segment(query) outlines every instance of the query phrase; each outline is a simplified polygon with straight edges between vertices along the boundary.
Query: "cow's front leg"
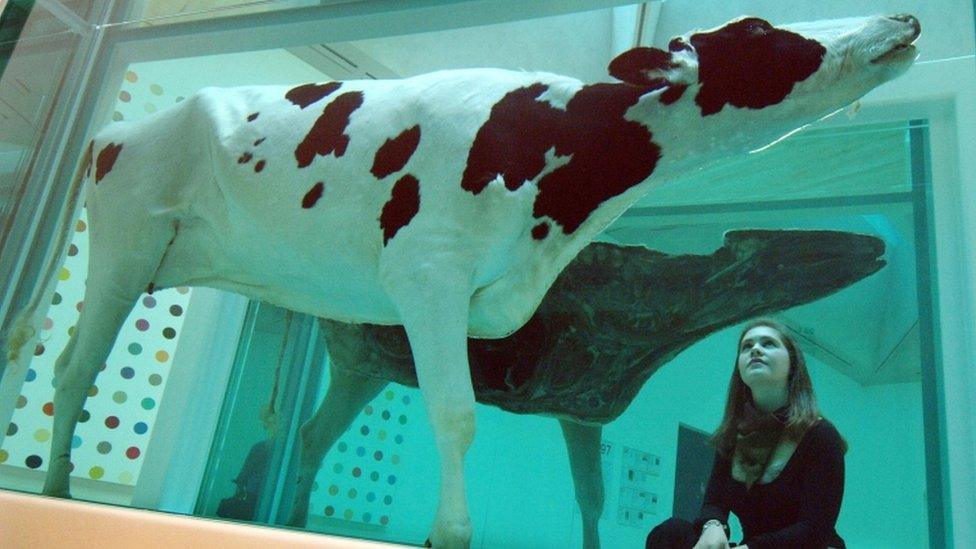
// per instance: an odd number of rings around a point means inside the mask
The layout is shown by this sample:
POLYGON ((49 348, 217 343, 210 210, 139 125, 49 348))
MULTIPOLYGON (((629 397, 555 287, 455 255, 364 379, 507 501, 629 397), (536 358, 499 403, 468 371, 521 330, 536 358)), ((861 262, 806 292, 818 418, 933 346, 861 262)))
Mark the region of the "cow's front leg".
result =
POLYGON ((602 432, 602 425, 585 425, 571 420, 559 419, 566 443, 577 502, 581 512, 583 531, 583 549, 600 549, 599 533, 599 521, 604 505, 604 489, 602 473, 600 448, 602 432))
POLYGON ((350 371, 331 360, 329 388, 326 395, 313 415, 301 428, 301 455, 299 472, 293 506, 288 522, 289 526, 304 527, 307 521, 308 509, 312 486, 323 459, 326 454, 361 411, 366 404, 371 400, 387 385, 387 381, 369 377, 350 371))
POLYGON ((463 474, 463 459, 474 437, 474 397, 467 357, 467 339, 471 275, 463 270, 429 262, 420 266, 387 269, 383 274, 387 290, 396 305, 408 336, 415 361, 418 381, 434 436, 440 460, 440 488, 438 508, 429 541, 434 548, 468 547, 471 539, 471 528, 467 507, 463 474))

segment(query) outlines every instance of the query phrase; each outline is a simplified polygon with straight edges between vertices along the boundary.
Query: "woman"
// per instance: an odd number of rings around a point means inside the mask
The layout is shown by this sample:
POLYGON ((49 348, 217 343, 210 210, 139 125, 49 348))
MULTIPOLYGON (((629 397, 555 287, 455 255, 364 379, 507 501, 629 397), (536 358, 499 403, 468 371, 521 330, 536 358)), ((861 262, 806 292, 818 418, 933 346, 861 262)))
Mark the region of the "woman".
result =
POLYGON ((802 351, 783 325, 772 319, 761 318, 749 322, 741 333, 722 423, 711 439, 717 450, 701 513, 695 524, 673 517, 651 531, 647 539, 646 548, 720 549, 729 548, 727 519, 730 511, 738 517, 744 533, 743 547, 750 549, 781 548, 845 548, 835 529, 843 494, 846 444, 832 423, 820 416, 802 351))

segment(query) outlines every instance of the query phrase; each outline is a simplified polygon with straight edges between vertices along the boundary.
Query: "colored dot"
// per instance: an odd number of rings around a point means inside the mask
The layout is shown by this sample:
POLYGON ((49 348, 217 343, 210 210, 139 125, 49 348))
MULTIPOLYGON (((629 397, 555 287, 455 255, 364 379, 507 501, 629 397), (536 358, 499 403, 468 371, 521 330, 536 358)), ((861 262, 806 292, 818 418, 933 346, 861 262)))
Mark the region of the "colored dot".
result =
POLYGON ((390 410, 384 410, 381 415, 381 416, 383 420, 387 420, 390 419, 391 415, 392 414, 388 411, 390 410))
POLYGON ((99 390, 97 386, 93 385, 88 391, 89 397, 94 397, 98 395, 99 390))
POLYGON ((394 440, 396 444, 402 444, 403 440, 404 440, 402 435, 399 434, 395 436, 394 440))
POLYGON ((150 92, 155 95, 162 95, 163 93, 163 89, 160 85, 156 84, 152 84, 150 87, 150 92))
POLYGON ((372 517, 370 513, 367 512, 363 514, 363 521, 367 523, 369 523, 370 522, 372 517))
POLYGON ((85 423, 90 420, 91 414, 87 410, 83 410, 80 415, 79 418, 79 423, 85 423))
POLYGON ((373 471, 370 475, 370 479, 373 481, 378 481, 379 479, 379 472, 377 471, 373 471))
POLYGON ((360 433, 365 436, 366 435, 368 435, 370 431, 368 426, 367 425, 363 425, 360 429, 360 433))
POLYGON ((50 439, 51 433, 46 429, 37 429, 34 434, 34 439, 38 442, 45 442, 50 439))
POLYGON ((16 402, 16 408, 20 409, 25 407, 28 402, 27 398, 23 395, 19 395, 16 402))
POLYGON ((357 467, 355 467, 352 471, 352 475, 354 478, 358 478, 361 476, 362 472, 361 468, 357 467))
POLYGON ((256 164, 254 168, 255 173, 256 172, 262 172, 266 164, 265 160, 259 160, 256 164))
POLYGON ((404 405, 409 405, 411 401, 409 395, 405 395, 402 397, 402 401, 404 405))
POLYGON ((328 493, 333 496, 337 495, 339 490, 338 486, 336 485, 331 485, 328 489, 328 493))
POLYGON ((2 449, 0 449, 0 463, 4 463, 9 459, 9 455, 7 451, 2 449))
POLYGON ((400 459, 399 455, 394 454, 391 458, 391 463, 395 465, 399 464, 400 460, 400 459))
POLYGON ((170 306, 169 311, 172 316, 178 317, 182 315, 183 313, 183 308, 179 305, 175 304, 170 306))
POLYGON ((123 102, 127 103, 131 101, 131 95, 129 92, 122 90, 119 94, 119 99, 123 102))
POLYGON ((355 499, 358 494, 357 490, 354 487, 347 492, 348 499, 355 499))
POLYGON ((150 103, 146 103, 144 106, 144 110, 148 113, 152 113, 156 112, 157 108, 154 104, 150 103))
POLYGON ((25 460, 25 464, 28 468, 33 469, 37 469, 42 465, 43 461, 41 457, 37 455, 29 455, 25 460))
POLYGON ((407 417, 404 415, 400 415, 399 418, 399 423, 402 425, 406 425, 407 421, 407 417))
POLYGON ((182 295, 185 295, 189 293, 190 289, 188 286, 180 286, 176 288, 177 292, 182 295))
POLYGON ((42 355, 45 351, 45 347, 41 344, 37 344, 34 351, 34 356, 38 356, 42 355))
POLYGON ((338 451, 341 453, 343 453, 347 451, 348 447, 347 443, 343 442, 340 442, 337 447, 338 451))
POLYGON ((386 440, 387 436, 387 432, 384 430, 380 430, 377 435, 379 440, 383 441, 386 440))
POLYGON ((119 418, 115 416, 108 416, 105 420, 105 424, 107 428, 114 429, 119 426, 120 422, 119 418))
POLYGON ((372 415, 373 411, 373 410, 372 406, 367 405, 364 409, 365 416, 366 415, 372 415))
POLYGON ((356 452, 357 456, 359 457, 363 457, 365 454, 365 448, 363 447, 357 447, 356 452))
POLYGON ((144 422, 137 422, 133 427, 134 432, 139 435, 144 434, 148 431, 148 425, 144 422))
POLYGON ((377 461, 381 461, 383 457, 383 453, 381 451, 378 451, 374 452, 374 459, 377 461))
POLYGON ((376 497, 375 493, 371 492, 370 492, 366 494, 366 499, 368 502, 372 502, 375 501, 376 497))
POLYGON ((333 467, 333 472, 337 474, 340 474, 343 470, 343 465, 340 463, 335 463, 333 467))
POLYGON ((31 382, 35 380, 37 376, 37 372, 33 369, 29 369, 27 373, 26 382, 31 382))
POLYGON ((96 447, 96 448, 99 453, 104 455, 110 453, 112 449, 112 444, 106 441, 100 441, 96 447))
POLYGON ((138 81, 138 76, 135 72, 131 71, 127 71, 125 77, 125 79, 129 82, 134 83, 138 81))
POLYGON ((142 346, 137 343, 131 343, 127 348, 128 352, 133 355, 137 355, 141 354, 142 350, 142 346))
POLYGON ((79 251, 78 247, 74 244, 71 244, 67 253, 68 256, 73 257, 77 255, 79 251))
POLYGON ((330 517, 334 514, 335 510, 332 506, 327 506, 324 510, 324 512, 325 516, 330 517))
POLYGON ((65 281, 69 279, 70 279, 71 275, 70 271, 66 268, 62 267, 59 273, 58 277, 60 281, 65 281))
POLYGON ((133 480, 133 476, 131 472, 125 471, 119 474, 119 482, 123 484, 131 484, 133 480))
POLYGON ((57 305, 61 303, 63 299, 60 293, 56 292, 53 297, 52 301, 52 305, 57 305))
POLYGON ((71 325, 66 331, 69 337, 74 335, 74 334, 76 330, 76 326, 75 325, 71 325))
POLYGON ((381 516, 381 518, 379 520, 380 524, 385 526, 386 525, 389 523, 389 517, 387 516, 381 516))
POLYGON ((387 505, 393 504, 392 503, 392 496, 388 495, 386 495, 383 500, 383 503, 387 505))
POLYGON ((175 102, 178 103, 179 103, 185 100, 185 97, 183 96, 178 96, 175 98, 175 102))
POLYGON ((118 391, 113 394, 113 401, 116 403, 121 404, 127 401, 127 394, 123 391, 118 391))
POLYGON ((149 322, 145 319, 139 319, 135 322, 135 326, 139 331, 143 331, 143 332, 148 330, 150 326, 149 322))
POLYGON ((121 377, 125 379, 131 379, 134 377, 135 373, 134 369, 131 367, 123 367, 120 372, 121 377))
POLYGON ((156 299, 152 296, 145 296, 142 301, 144 307, 149 308, 151 308, 150 309, 155 307, 157 303, 156 299))
POLYGON ((72 440, 72 446, 71 444, 72 449, 76 449, 80 447, 82 444, 83 440, 80 436, 76 435, 73 435, 72 440))
POLYGON ((163 329, 162 334, 164 338, 169 339, 174 339, 176 336, 176 331, 174 328, 168 327, 163 329))
POLYGON ((8 426, 6 436, 13 436, 19 431, 19 427, 14 423, 9 423, 8 426))
POLYGON ((42 324, 42 329, 48 331, 52 329, 54 324, 53 320, 52 319, 48 317, 49 318, 45 318, 42 324))
POLYGON ((89 471, 89 477, 94 480, 98 480, 102 478, 104 474, 104 470, 102 467, 94 466, 89 471))
POLYGON ((53 402, 47 402, 42 406, 42 410, 45 415, 49 416, 53 416, 53 411, 54 409, 53 402))
POLYGON ((128 458, 133 460, 138 458, 141 454, 140 450, 136 447, 131 447, 126 450, 126 455, 128 458))
POLYGON ((141 403, 142 408, 146 410, 150 410, 154 408, 156 404, 155 400, 151 398, 147 397, 142 400, 141 403))
POLYGON ((395 475, 392 475, 388 476, 387 482, 391 485, 392 485, 396 483, 396 477, 395 475))
POLYGON ((76 232, 83 232, 87 229, 87 225, 84 220, 79 219, 76 224, 75 228, 76 232))
POLYGON ((118 111, 114 111, 112 115, 112 120, 116 122, 124 120, 124 115, 118 111))
POLYGON ((344 513, 344 517, 346 520, 350 520, 354 517, 354 513, 352 509, 346 509, 344 513))
POLYGON ((394 396, 394 392, 392 391, 387 391, 384 396, 385 396, 386 400, 393 400, 394 396))
POLYGON ((163 379, 161 375, 159 374, 151 374, 148 379, 151 386, 158 386, 162 383, 163 379))
POLYGON ((160 350, 155 353, 155 358, 158 362, 163 363, 164 363, 169 360, 169 355, 166 351, 162 350, 160 350))

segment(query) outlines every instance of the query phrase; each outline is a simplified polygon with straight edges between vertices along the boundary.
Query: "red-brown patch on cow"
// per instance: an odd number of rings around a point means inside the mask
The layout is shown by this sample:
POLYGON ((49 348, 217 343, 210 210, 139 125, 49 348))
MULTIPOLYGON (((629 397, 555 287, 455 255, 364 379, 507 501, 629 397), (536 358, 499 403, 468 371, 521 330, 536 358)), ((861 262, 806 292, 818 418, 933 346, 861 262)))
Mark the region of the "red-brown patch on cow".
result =
POLYGON ((337 97, 326 106, 308 134, 298 146, 294 152, 300 168, 310 166, 316 155, 325 156, 332 153, 337 158, 343 156, 349 143, 349 136, 344 133, 349 123, 351 114, 363 104, 363 94, 359 92, 348 92, 337 97))
POLYGON ((341 82, 330 82, 323 84, 304 84, 291 89, 286 93, 285 98, 302 109, 304 109, 309 106, 333 93, 341 87, 341 82))
POLYGON ((99 152, 96 163, 96 173, 95 178, 96 184, 104 178, 113 168, 123 147, 121 144, 110 143, 99 152))
POLYGON ((379 220, 383 233, 383 240, 384 246, 393 238, 400 229, 408 224, 418 212, 420 203, 419 188, 419 182, 414 176, 407 174, 398 180, 392 189, 391 198, 384 206, 379 220))
POLYGON ((549 87, 541 83, 511 91, 492 108, 488 121, 480 128, 472 145, 461 183, 461 187, 477 195, 492 181, 501 176, 507 189, 514 190, 540 176, 546 165, 546 153, 553 148, 556 155, 571 160, 538 180, 539 193, 536 197, 533 214, 536 219, 547 217, 560 225, 565 234, 573 233, 605 200, 618 196, 651 176, 660 156, 660 147, 653 142, 651 133, 642 124, 624 118, 627 110, 652 88, 625 84, 599 84, 583 87, 567 104, 564 111, 538 99, 549 87))
POLYGON ((548 222, 543 222, 533 227, 531 233, 533 238, 537 240, 544 240, 549 233, 550 228, 548 222))
POLYGON ((418 147, 421 135, 420 125, 416 125, 404 131, 394 138, 388 139, 376 152, 371 172, 377 179, 381 179, 403 169, 418 147))
POLYGON ((247 117, 247 121, 250 122, 252 122, 258 118, 259 114, 260 113, 253 113, 247 117))
POLYGON ((261 172, 265 167, 266 163, 265 160, 259 160, 254 167, 254 171, 257 173, 261 172))
POLYGON ((248 152, 244 152, 238 159, 238 163, 240 164, 244 164, 249 162, 253 157, 252 153, 248 152))
POLYGON ((302 208, 307 209, 312 208, 318 201, 322 197, 324 189, 324 182, 317 182, 304 196, 302 202, 302 208))

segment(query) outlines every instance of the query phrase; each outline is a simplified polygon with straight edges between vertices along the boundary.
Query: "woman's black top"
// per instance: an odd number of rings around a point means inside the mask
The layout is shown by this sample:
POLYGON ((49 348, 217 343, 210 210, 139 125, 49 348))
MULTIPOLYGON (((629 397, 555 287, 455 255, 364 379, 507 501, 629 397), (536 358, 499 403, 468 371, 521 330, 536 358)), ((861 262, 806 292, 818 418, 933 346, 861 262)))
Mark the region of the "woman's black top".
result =
POLYGON ((743 530, 745 544, 751 549, 782 548, 844 548, 845 544, 834 528, 840 509, 844 486, 844 442, 833 424, 822 418, 807 430, 794 452, 778 476, 767 484, 757 482, 750 488, 731 477, 731 459, 717 454, 705 496, 702 510, 698 523, 699 527, 710 518, 726 522, 730 511, 738 517, 743 530))

